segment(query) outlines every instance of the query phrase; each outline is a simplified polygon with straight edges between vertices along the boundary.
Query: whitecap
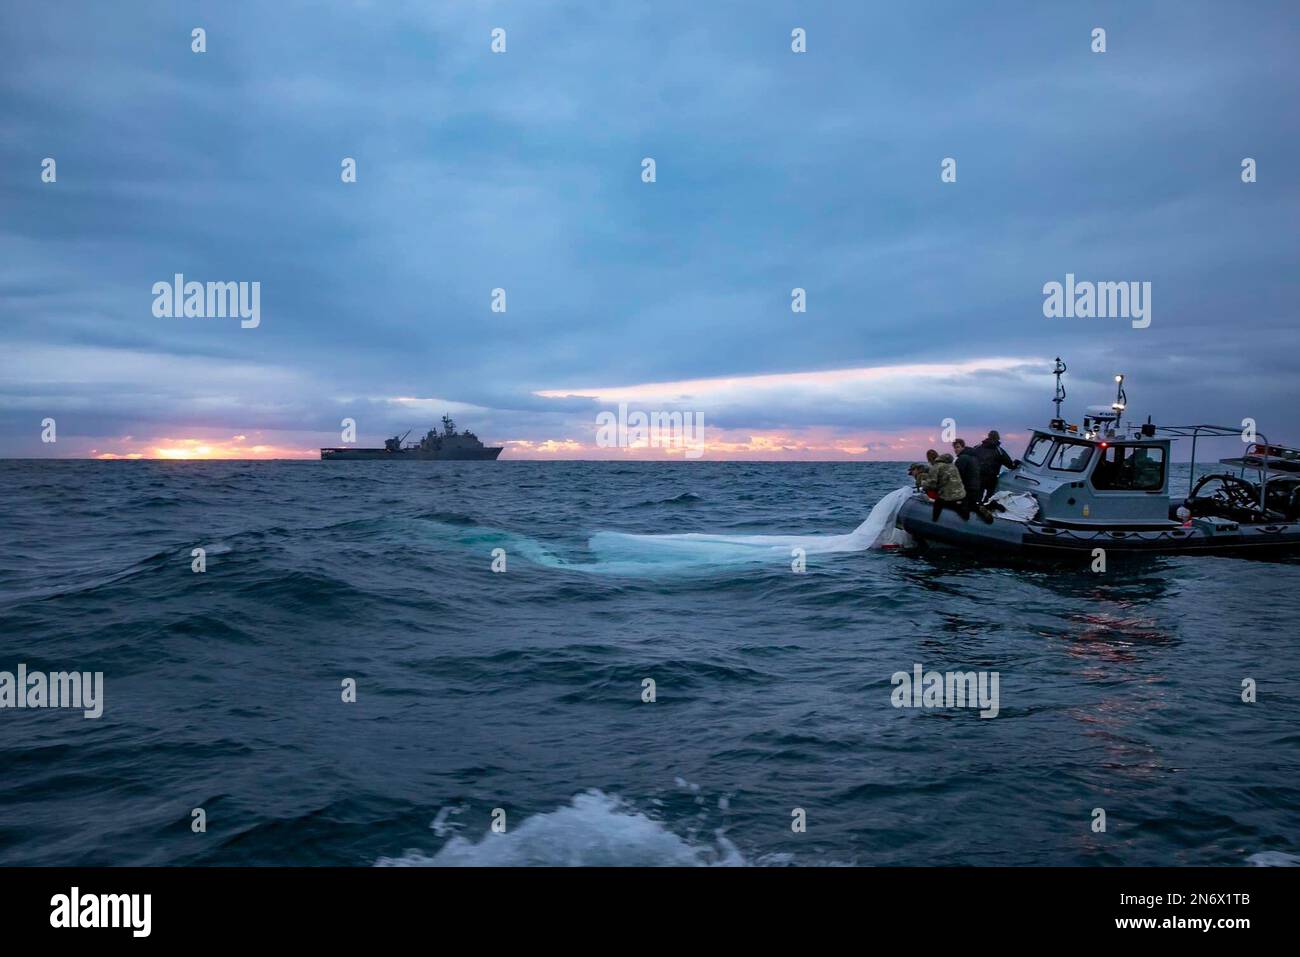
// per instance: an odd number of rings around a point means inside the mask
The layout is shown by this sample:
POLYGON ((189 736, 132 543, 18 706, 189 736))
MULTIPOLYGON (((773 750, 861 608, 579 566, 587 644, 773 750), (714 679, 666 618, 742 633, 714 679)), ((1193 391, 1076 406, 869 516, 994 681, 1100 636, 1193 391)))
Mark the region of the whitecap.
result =
POLYGON ((1279 851, 1264 851, 1250 855, 1247 859, 1247 864, 1251 866, 1268 867, 1291 867, 1300 866, 1300 855, 1279 851))
POLYGON ((576 795, 569 804, 553 811, 536 814, 501 833, 487 832, 478 842, 454 835, 432 856, 416 850, 394 858, 379 858, 377 866, 746 866, 744 856, 718 831, 713 844, 690 841, 672 832, 665 825, 628 806, 621 798, 595 789, 576 795))

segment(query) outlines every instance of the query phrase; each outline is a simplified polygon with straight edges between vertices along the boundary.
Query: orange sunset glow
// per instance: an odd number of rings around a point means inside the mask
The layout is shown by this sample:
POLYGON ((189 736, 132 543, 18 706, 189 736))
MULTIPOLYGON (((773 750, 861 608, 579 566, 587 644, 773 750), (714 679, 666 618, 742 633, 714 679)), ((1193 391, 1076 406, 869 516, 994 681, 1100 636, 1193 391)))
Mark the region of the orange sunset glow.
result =
MULTIPOLYGON (((827 428, 810 427, 796 430, 726 430, 710 428, 706 430, 701 454, 695 460, 712 460, 902 461, 922 458, 926 449, 943 445, 941 437, 933 431, 843 433, 827 428)), ((636 460, 669 461, 690 460, 682 446, 651 447, 643 440, 626 447, 599 447, 592 441, 579 442, 572 439, 550 439, 544 441, 506 440, 504 458, 537 460, 636 460)), ((1013 445, 1023 440, 1023 433, 1003 432, 1004 439, 1013 445)))
POLYGON ((280 446, 258 442, 250 443, 247 436, 241 434, 222 439, 162 437, 145 442, 138 442, 129 436, 122 440, 122 448, 115 450, 91 449, 91 456, 101 460, 132 460, 145 459, 187 461, 204 461, 248 459, 316 458, 319 454, 318 449, 280 446))

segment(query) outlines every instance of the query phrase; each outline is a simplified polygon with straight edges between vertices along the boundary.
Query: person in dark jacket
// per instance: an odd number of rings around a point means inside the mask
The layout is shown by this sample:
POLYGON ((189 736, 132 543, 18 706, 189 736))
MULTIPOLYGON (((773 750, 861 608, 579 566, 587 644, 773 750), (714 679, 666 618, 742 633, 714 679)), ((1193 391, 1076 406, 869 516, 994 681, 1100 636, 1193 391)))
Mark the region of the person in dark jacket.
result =
POLYGON ((992 522, 992 513, 980 504, 982 486, 980 464, 974 450, 968 446, 963 439, 958 438, 952 443, 955 457, 955 465, 959 473, 966 492, 965 504, 967 508, 976 512, 984 522, 992 522))
POLYGON ((996 493, 998 477, 1002 466, 1013 469, 1019 466, 1018 460, 1013 460, 1001 446, 999 433, 993 429, 979 446, 973 450, 980 467, 980 501, 986 501, 996 493))
POLYGON ((977 500, 981 488, 980 465, 973 449, 968 446, 963 439, 957 438, 952 445, 956 466, 968 495, 968 502, 972 504, 977 500))

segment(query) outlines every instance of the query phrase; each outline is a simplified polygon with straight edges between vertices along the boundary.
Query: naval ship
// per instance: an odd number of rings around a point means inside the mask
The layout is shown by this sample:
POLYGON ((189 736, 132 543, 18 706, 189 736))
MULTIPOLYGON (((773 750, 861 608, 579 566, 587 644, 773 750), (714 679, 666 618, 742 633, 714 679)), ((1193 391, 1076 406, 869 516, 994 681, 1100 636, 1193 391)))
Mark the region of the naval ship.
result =
POLYGON ((445 414, 442 418, 443 432, 432 429, 418 443, 402 444, 410 433, 386 439, 383 448, 320 448, 321 460, 445 461, 450 460, 496 460, 503 447, 487 447, 470 431, 458 432, 452 419, 445 414))

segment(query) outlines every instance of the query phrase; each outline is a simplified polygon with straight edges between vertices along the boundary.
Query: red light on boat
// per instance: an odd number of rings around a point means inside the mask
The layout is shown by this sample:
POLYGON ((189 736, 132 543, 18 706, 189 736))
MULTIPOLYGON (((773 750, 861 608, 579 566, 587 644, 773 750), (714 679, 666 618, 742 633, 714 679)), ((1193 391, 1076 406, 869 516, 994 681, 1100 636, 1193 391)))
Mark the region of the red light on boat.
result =
POLYGON ((1104 449, 1108 447, 1108 443, 1107 443, 1103 441, 1099 443, 1099 447, 1103 449, 1104 449))

